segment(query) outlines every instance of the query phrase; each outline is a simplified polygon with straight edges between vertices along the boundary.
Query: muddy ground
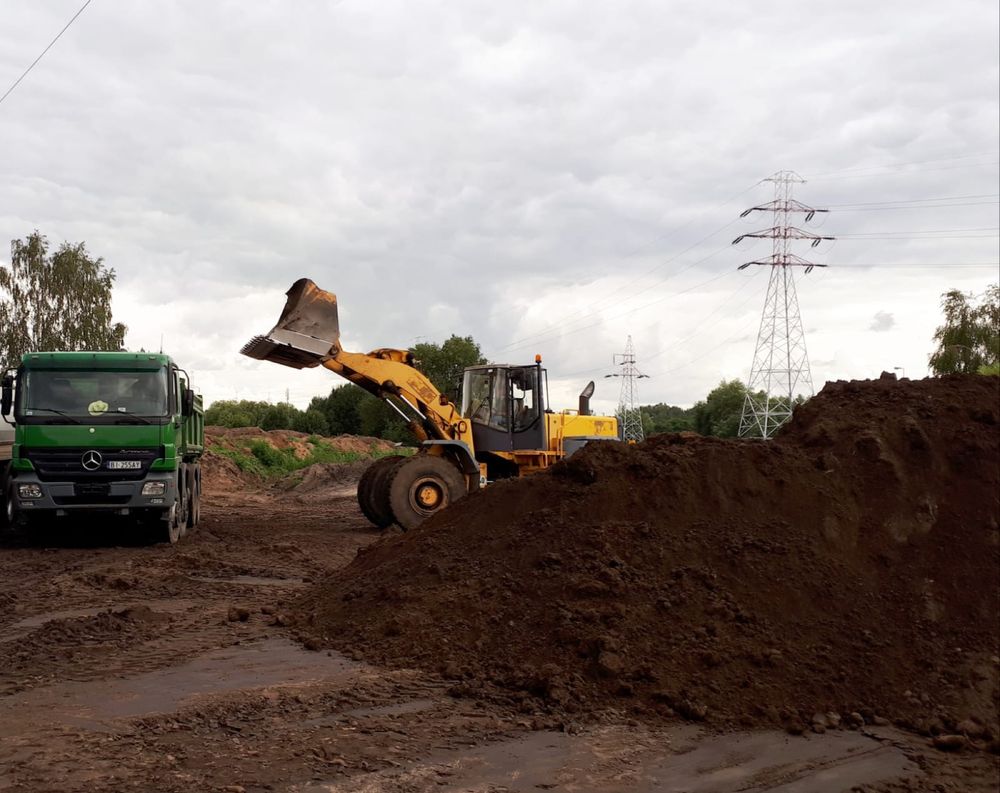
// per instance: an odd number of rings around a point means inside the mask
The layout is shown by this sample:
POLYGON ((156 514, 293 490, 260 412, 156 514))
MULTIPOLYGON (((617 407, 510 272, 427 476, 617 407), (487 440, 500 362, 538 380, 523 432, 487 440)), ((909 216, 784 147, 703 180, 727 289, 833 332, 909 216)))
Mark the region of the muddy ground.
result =
POLYGON ((0 556, 0 791, 493 791, 879 791, 996 791, 997 757, 981 751, 941 752, 922 737, 883 725, 794 736, 779 731, 719 732, 680 721, 639 721, 622 714, 558 719, 536 710, 531 702, 462 698, 452 683, 427 672, 381 669, 329 651, 305 650, 285 623, 284 610, 314 581, 335 573, 379 537, 358 512, 349 480, 320 500, 279 498, 266 492, 207 498, 201 527, 175 547, 129 545, 128 537, 99 526, 80 533, 4 538, 0 556))

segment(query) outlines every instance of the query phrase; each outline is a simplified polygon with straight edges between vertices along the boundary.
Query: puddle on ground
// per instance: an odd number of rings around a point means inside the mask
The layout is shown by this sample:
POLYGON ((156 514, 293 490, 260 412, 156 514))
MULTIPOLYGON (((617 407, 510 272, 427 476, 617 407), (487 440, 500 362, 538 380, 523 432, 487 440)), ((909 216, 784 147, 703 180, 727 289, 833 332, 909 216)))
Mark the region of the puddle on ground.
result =
POLYGON ((227 578, 189 575, 188 578, 192 580, 204 583, 213 583, 236 584, 255 586, 305 586, 306 582, 300 578, 279 578, 261 577, 245 575, 239 575, 227 578))
POLYGON ((855 733, 838 733, 796 738, 775 731, 704 736, 691 727, 676 727, 655 740, 639 740, 634 730, 619 725, 578 735, 550 732, 532 733, 519 739, 438 754, 421 763, 348 782, 311 783, 302 790, 344 793, 390 789, 424 789, 424 785, 443 792, 503 790, 507 793, 536 793, 541 790, 587 793, 817 793, 845 790, 919 772, 898 748, 855 733))
MULTIPOLYGON (((285 639, 274 638, 254 643, 234 646, 201 655, 184 664, 123 679, 62 683, 13 695, 5 699, 6 723, 13 727, 22 718, 35 722, 43 715, 48 725, 104 729, 115 719, 132 718, 171 712, 195 703, 199 697, 243 690, 349 680, 363 665, 336 654, 310 652, 285 639)), ((5 732, 0 725, 0 737, 5 732)))

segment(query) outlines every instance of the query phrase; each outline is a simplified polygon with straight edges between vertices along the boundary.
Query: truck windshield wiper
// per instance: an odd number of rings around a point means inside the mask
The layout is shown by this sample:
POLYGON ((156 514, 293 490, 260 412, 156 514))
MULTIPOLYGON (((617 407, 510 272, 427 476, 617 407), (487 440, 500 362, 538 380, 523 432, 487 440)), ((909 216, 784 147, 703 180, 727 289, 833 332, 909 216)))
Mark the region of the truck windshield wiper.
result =
POLYGON ((117 420, 115 424, 128 423, 137 423, 152 424, 153 422, 149 419, 141 415, 128 413, 117 413, 115 414, 118 419, 130 419, 133 421, 125 421, 117 420))
POLYGON ((38 411, 44 411, 54 413, 65 418, 74 423, 81 424, 80 420, 68 414, 61 410, 47 407, 32 407, 25 410, 38 411))

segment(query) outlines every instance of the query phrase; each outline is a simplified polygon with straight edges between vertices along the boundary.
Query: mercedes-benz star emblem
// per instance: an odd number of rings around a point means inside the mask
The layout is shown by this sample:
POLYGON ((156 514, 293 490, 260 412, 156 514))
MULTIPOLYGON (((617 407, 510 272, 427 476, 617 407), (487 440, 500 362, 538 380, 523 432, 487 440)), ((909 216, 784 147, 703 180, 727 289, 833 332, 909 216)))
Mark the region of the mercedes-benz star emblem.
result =
POLYGON ((101 467, 103 460, 102 455, 98 452, 94 450, 89 450, 82 455, 81 462, 83 468, 88 471, 96 471, 101 467))

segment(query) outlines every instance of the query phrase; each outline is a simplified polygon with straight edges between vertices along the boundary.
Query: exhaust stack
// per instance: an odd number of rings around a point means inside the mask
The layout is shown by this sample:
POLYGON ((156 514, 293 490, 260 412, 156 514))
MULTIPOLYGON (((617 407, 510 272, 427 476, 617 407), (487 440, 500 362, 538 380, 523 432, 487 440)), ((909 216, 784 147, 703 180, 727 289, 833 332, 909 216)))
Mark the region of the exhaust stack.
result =
POLYGON ((287 292, 286 304, 275 327, 266 336, 256 336, 243 346, 240 353, 259 360, 267 360, 294 368, 315 367, 339 353, 339 322, 336 295, 323 290, 309 279, 303 278, 296 281, 287 292))
POLYGON ((582 416, 587 416, 591 415, 590 404, 590 399, 594 393, 595 387, 594 381, 590 381, 579 396, 578 414, 582 416))

